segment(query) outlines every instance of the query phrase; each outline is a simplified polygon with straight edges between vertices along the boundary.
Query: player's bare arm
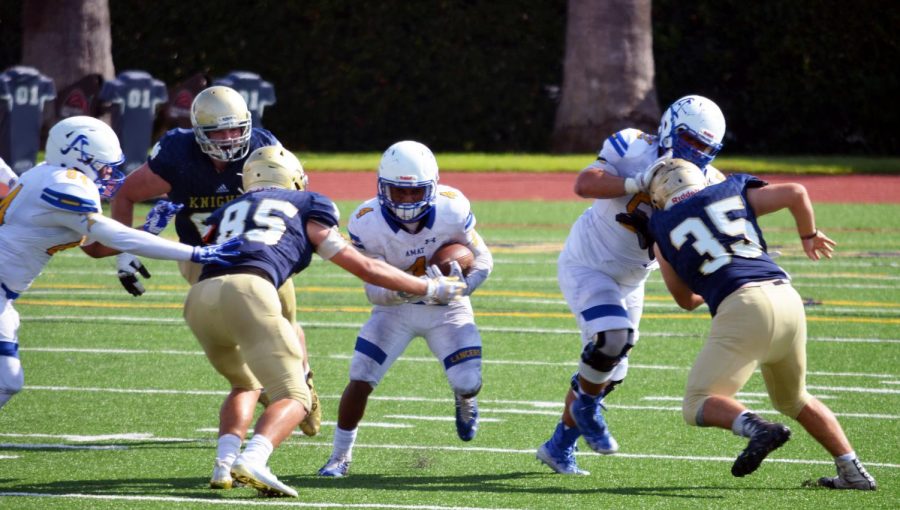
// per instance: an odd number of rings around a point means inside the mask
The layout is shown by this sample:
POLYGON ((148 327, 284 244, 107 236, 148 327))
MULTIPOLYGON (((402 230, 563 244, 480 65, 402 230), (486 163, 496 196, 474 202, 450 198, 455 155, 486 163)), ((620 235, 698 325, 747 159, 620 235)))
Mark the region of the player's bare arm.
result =
POLYGON ((309 221, 306 227, 308 238, 322 256, 366 282, 383 287, 408 293, 412 295, 426 295, 428 288, 428 281, 413 277, 394 267, 382 261, 366 257, 344 241, 342 248, 334 236, 341 237, 336 231, 317 222, 309 221), (337 251, 328 258, 328 253, 322 254, 321 249, 323 244, 333 243, 337 251))
POLYGON ((625 179, 610 173, 601 167, 593 165, 586 168, 579 173, 575 181, 574 190, 575 194, 583 198, 603 199, 620 197, 625 195, 625 179))
MULTIPOLYGON (((153 198, 168 193, 171 189, 169 183, 150 170, 149 165, 145 163, 127 177, 111 203, 111 217, 127 226, 132 226, 134 206, 135 203, 153 198)), ((83 251, 88 255, 95 258, 105 257, 118 254, 119 251, 96 242, 81 247, 83 251)))
POLYGON ((785 183, 769 185, 759 188, 752 188, 747 191, 747 198, 754 212, 759 216, 787 208, 794 218, 804 251, 811 260, 819 260, 821 256, 831 258, 836 243, 819 230, 816 225, 813 207, 807 191, 803 185, 796 183, 785 183))
POLYGON ((694 293, 682 279, 678 275, 669 263, 665 260, 660 251, 658 245, 654 245, 654 250, 666 286, 678 305, 685 310, 694 310, 705 302, 702 297, 694 293))

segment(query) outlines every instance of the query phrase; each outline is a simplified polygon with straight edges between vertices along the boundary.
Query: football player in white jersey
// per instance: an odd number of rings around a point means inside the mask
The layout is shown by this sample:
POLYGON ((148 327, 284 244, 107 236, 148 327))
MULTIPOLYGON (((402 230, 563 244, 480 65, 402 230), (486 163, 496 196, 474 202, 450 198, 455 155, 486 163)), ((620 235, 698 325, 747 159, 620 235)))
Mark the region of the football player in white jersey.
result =
POLYGON ((14 300, 29 287, 56 252, 81 246, 88 237, 113 247, 152 258, 191 261, 202 263, 219 262, 228 265, 221 257, 238 254, 230 250, 241 241, 202 248, 169 241, 125 226, 103 215, 101 209, 101 196, 108 199, 116 192, 124 177, 117 167, 125 161, 118 138, 108 125, 92 117, 76 116, 61 120, 50 130, 45 150, 46 161, 23 173, 0 205, 0 361, 0 408, 24 386, 24 375, 18 355, 18 340, 19 316, 13 305, 14 300))
MULTIPOLYGON (((350 366, 350 380, 341 397, 332 455, 318 473, 323 476, 342 477, 348 473, 359 423, 363 417, 369 395, 414 338, 423 336, 431 351, 442 364, 455 397, 457 434, 464 442, 475 438, 478 425, 477 395, 481 388, 481 336, 475 324, 473 311, 468 296, 444 306, 370 284, 365 284, 366 295, 374 306, 370 318, 359 332, 350 366)), ((384 153, 378 168, 378 196, 360 205, 350 217, 348 227, 352 243, 363 253, 417 276, 436 275, 437 267, 428 268, 427 263, 438 248, 449 243, 461 243, 469 247, 476 257, 471 269, 465 276, 456 262, 451 273, 467 283, 465 296, 469 295, 485 281, 493 267, 492 255, 475 229, 476 220, 464 195, 454 188, 438 184, 438 167, 434 155, 425 145, 412 141, 402 141, 393 145, 384 153)))
POLYGON ((14 172, 5 162, 1 157, 0 160, 0 198, 5 197, 13 186, 18 177, 14 172))
POLYGON ((558 260, 558 277, 560 288, 579 326, 583 348, 577 373, 573 375, 562 417, 551 438, 538 449, 537 458, 556 472, 563 474, 589 474, 577 466, 574 453, 578 437, 583 436, 589 447, 600 454, 612 454, 618 450, 618 444, 612 436, 600 411, 603 398, 627 375, 628 353, 638 339, 638 329, 643 305, 645 280, 657 264, 650 255, 647 232, 647 221, 652 211, 648 189, 653 174, 663 161, 673 157, 689 160, 702 169, 710 182, 719 182, 725 177, 710 164, 721 148, 725 129, 725 120, 718 106, 707 98, 691 95, 677 100, 664 113, 656 136, 631 128, 616 132, 605 140, 596 161, 581 171, 576 180, 574 190, 580 197, 596 199, 574 224, 558 260))

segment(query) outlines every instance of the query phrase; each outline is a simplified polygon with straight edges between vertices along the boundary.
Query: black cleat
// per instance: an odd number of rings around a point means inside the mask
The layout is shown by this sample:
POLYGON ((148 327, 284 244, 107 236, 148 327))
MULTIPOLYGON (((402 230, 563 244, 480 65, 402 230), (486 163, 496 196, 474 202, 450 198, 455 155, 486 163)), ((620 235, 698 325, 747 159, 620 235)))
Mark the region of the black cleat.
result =
POLYGON ((761 420, 757 425, 757 430, 750 439, 748 446, 736 459, 731 470, 733 476, 742 477, 754 472, 771 452, 780 447, 789 440, 791 433, 790 429, 782 424, 765 422, 761 420))

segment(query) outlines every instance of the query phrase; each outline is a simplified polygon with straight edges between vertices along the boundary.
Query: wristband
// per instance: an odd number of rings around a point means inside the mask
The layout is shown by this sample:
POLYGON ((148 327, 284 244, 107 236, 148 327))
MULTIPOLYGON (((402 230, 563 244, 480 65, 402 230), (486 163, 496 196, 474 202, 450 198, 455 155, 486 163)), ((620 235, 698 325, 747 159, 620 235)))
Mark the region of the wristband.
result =
POLYGON ((817 236, 819 232, 817 228, 812 234, 804 236, 800 236, 801 240, 809 240, 813 239, 817 236))
POLYGON ((636 179, 632 178, 633 177, 629 177, 624 179, 624 189, 626 194, 636 194, 641 191, 637 183, 636 179))

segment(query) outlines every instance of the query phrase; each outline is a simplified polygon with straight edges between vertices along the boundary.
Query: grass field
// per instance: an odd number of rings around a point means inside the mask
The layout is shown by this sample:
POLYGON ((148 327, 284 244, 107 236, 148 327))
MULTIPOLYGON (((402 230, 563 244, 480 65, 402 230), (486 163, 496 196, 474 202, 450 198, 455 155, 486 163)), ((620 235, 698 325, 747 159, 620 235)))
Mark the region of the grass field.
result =
MULTIPOLYGON (((598 456, 583 446, 578 463, 593 474, 587 477, 558 476, 534 459, 534 451, 553 431, 580 347, 574 322, 557 288, 555 258, 570 226, 587 202, 475 203, 480 232, 494 249, 495 273, 473 298, 484 341, 484 388, 479 398, 483 418, 477 439, 464 444, 455 437, 452 396, 439 366, 421 342, 416 340, 375 392, 359 434, 350 477, 336 480, 314 475, 330 453, 339 396, 346 382, 348 362, 358 327, 366 320, 369 308, 357 280, 319 259, 297 278, 299 319, 306 329, 326 422, 318 438, 292 437, 270 459, 274 473, 300 491, 299 500, 262 500, 249 488, 215 493, 206 488, 214 455, 218 408, 227 388, 207 362, 180 315, 187 288, 173 263, 145 260, 153 275, 146 296, 133 299, 120 288, 110 261, 89 259, 73 249, 57 255, 33 288, 15 303, 22 317, 20 337, 27 386, 0 413, 0 507, 23 509, 72 508, 204 508, 258 506, 305 506, 323 508, 553 508, 765 508, 770 509, 893 508, 900 506, 900 247, 900 206, 817 205, 818 225, 839 242, 837 259, 814 264, 803 257, 789 216, 781 213, 764 218, 767 240, 809 304, 809 389, 836 411, 858 452, 880 484, 876 493, 840 492, 801 487, 803 481, 834 473, 829 455, 793 422, 794 437, 751 477, 732 478, 729 466, 746 441, 724 431, 687 427, 681 419, 680 398, 689 368, 710 324, 705 307, 688 314, 675 307, 656 272, 649 281, 640 341, 633 351, 630 378, 609 398, 607 418, 622 450, 615 456, 598 456)), ((767 418, 775 418, 758 373, 739 396, 767 418)), ((339 203, 345 213, 356 204, 339 203)))

